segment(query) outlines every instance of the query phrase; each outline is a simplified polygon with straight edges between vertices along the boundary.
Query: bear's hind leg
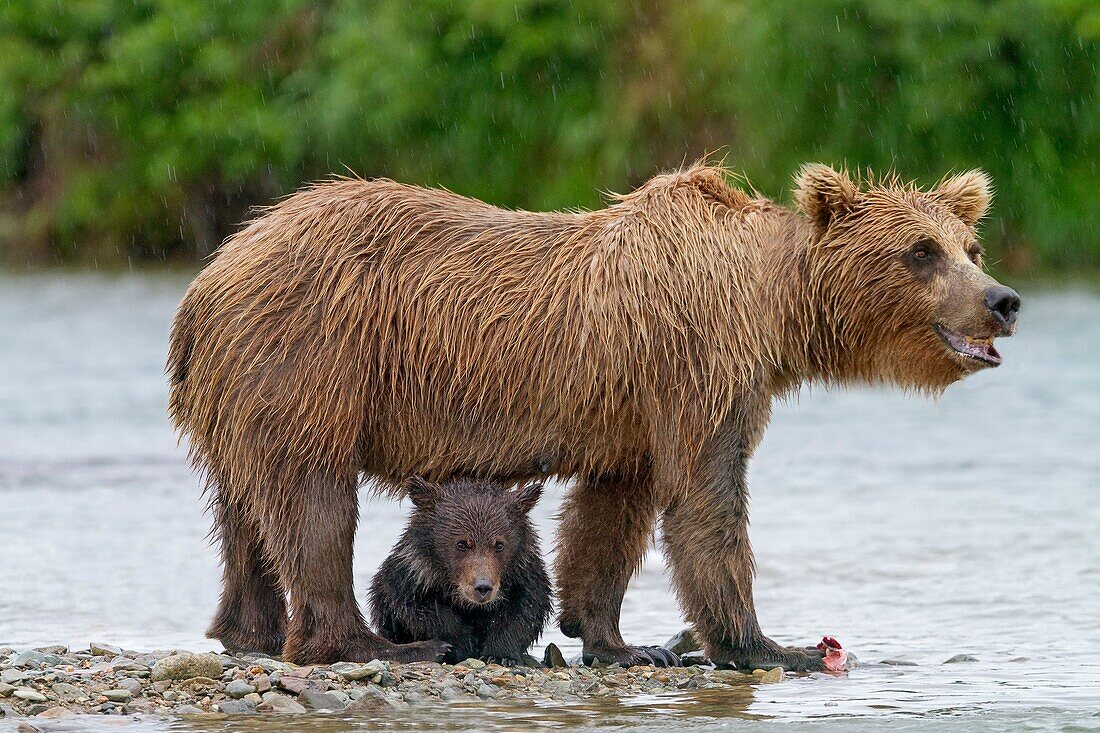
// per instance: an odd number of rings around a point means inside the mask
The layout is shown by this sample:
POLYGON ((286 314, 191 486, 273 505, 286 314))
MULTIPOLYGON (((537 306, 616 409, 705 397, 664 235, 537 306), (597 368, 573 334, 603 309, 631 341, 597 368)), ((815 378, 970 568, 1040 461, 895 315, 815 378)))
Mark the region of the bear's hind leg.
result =
POLYGON ((284 644, 287 619, 285 596, 274 571, 264 558, 258 528, 238 501, 215 488, 211 506, 214 517, 215 534, 220 544, 223 569, 223 586, 218 609, 206 633, 208 638, 217 639, 231 652, 257 652, 269 655, 279 655, 284 644))
POLYGON ((626 665, 679 666, 678 656, 660 647, 627 646, 618 628, 621 604, 630 579, 642 562, 657 514, 657 505, 648 471, 623 475, 587 476, 579 481, 566 498, 559 527, 556 572, 561 607, 559 624, 563 634, 583 639, 582 657, 587 664, 595 660, 626 665))
POLYGON ((283 656, 286 661, 299 664, 380 659, 398 662, 435 661, 447 652, 448 645, 434 641, 398 645, 387 641, 370 631, 356 602, 352 575, 353 543, 358 516, 357 482, 354 475, 338 477, 318 473, 283 485, 267 511, 264 523, 265 550, 277 568, 283 585, 290 594, 291 613, 283 656))

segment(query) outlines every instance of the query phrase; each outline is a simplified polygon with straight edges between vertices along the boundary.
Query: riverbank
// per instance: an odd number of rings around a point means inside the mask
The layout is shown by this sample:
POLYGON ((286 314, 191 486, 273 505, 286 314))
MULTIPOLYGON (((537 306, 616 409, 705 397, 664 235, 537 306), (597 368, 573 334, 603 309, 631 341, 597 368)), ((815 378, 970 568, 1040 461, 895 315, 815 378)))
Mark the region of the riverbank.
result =
POLYGON ((425 703, 519 699, 570 701, 690 690, 723 689, 782 681, 785 673, 780 669, 748 673, 715 669, 708 664, 667 669, 611 666, 596 668, 567 665, 553 644, 546 660, 553 666, 507 667, 471 659, 459 664, 418 663, 401 665, 380 661, 299 666, 262 656, 168 651, 140 652, 94 643, 88 648, 74 651, 60 645, 19 652, 0 648, 0 710, 4 717, 59 719, 81 714, 178 716, 277 715, 323 712, 370 713, 425 703))

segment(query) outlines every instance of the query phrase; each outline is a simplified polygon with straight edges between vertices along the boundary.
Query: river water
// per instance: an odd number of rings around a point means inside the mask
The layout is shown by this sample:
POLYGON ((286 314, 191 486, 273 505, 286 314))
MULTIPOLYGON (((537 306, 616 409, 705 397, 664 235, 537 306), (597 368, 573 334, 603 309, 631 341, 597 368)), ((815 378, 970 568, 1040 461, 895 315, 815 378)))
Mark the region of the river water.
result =
MULTIPOLYGON (((307 721, 129 721, 126 730, 516 730, 578 727, 623 730, 758 730, 794 724, 803 728, 932 730, 958 727, 1009 730, 1100 730, 1100 297, 1083 289, 1056 290, 1025 288, 1020 334, 997 345, 1006 361, 931 400, 883 390, 808 391, 779 407, 749 475, 754 497, 752 534, 758 559, 757 606, 765 631, 782 642, 808 644, 832 633, 866 664, 844 677, 809 676, 720 694, 710 691, 570 705, 496 704, 416 708, 378 718, 315 717, 307 721), (960 653, 977 661, 943 664, 960 653), (916 666, 882 665, 881 660, 906 660, 916 666)), ((0 280, 0 644, 17 647, 98 641, 134 648, 217 649, 202 633, 215 605, 220 575, 197 485, 165 417, 166 387, 162 371, 171 316, 188 280, 181 276, 47 274, 0 280)), ((659 551, 653 550, 629 590, 621 613, 624 636, 635 643, 662 643, 684 626, 659 551)), ((398 534, 408 506, 364 493, 356 560, 357 589, 363 599, 372 573, 398 534)), ((547 547, 562 486, 552 486, 535 512, 547 547)), ((118 730, 118 724, 83 719, 55 724, 57 730, 118 730)), ((551 629, 544 638, 576 652, 576 645, 551 629)))

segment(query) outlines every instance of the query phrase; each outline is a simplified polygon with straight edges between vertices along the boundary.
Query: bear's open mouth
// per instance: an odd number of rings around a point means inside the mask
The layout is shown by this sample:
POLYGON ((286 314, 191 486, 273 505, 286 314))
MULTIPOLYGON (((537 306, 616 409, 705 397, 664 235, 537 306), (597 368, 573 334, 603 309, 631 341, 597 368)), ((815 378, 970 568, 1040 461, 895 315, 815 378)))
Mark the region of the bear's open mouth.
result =
POLYGON ((942 340, 959 355, 980 361, 986 365, 995 367, 1001 365, 1002 357, 993 345, 993 337, 974 338, 948 328, 940 324, 935 324, 934 328, 942 340))

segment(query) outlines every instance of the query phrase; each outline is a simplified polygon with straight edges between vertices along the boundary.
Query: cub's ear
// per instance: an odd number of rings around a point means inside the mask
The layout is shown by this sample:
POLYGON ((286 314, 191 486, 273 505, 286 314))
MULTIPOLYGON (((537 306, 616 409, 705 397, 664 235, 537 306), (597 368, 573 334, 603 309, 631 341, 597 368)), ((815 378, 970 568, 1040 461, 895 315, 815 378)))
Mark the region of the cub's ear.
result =
POLYGON ((541 483, 537 482, 520 487, 514 491, 514 497, 515 505, 525 514, 529 513, 532 508, 536 505, 541 495, 544 485, 541 483))
POLYGON ((832 222, 853 210, 859 198, 859 190, 844 171, 838 171, 824 164, 810 163, 802 166, 795 178, 795 187, 794 192, 797 205, 804 215, 813 222, 819 233, 824 233, 832 222))
POLYGON ((971 170, 943 180, 930 192, 931 196, 946 206, 968 226, 973 227, 986 215, 992 197, 993 185, 989 176, 982 170, 971 170))
POLYGON ((405 492, 416 507, 425 508, 434 505, 439 495, 439 486, 428 481, 418 476, 412 476, 406 480, 404 486, 405 492))

